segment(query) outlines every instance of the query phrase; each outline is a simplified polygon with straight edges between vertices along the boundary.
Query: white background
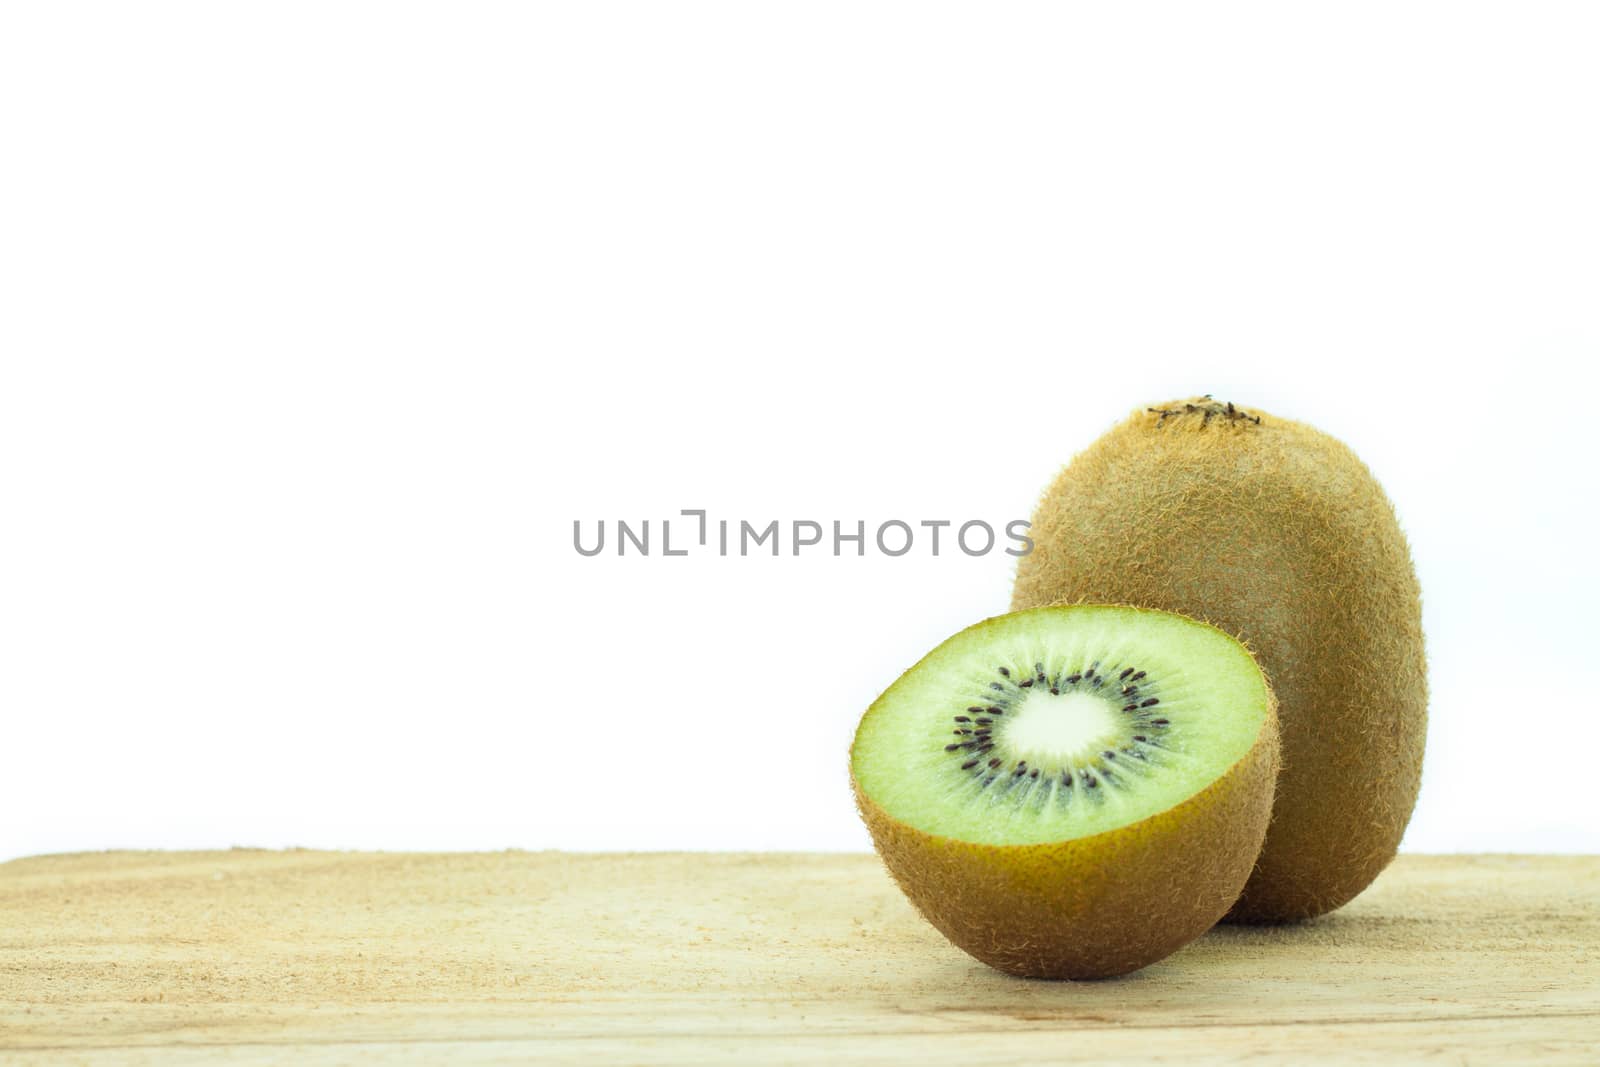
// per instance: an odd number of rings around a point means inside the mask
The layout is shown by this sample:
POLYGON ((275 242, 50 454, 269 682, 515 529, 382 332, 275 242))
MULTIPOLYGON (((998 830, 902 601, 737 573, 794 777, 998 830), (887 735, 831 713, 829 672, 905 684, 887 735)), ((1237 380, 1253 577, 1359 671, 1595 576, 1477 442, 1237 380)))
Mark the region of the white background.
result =
POLYGON ((1201 391, 1318 425, 1353 444, 1394 499, 1420 568, 1432 667, 1432 730, 1410 850, 1600 850, 1596 797, 1596 360, 1600 347, 1600 9, 1582 4, 741 4, 14 4, 0 22, 0 856, 105 847, 318 846, 384 848, 866 848, 847 790, 845 751, 859 711, 901 670, 946 635, 1008 604, 1010 556, 580 558, 572 521, 661 519, 691 507, 734 520, 1022 519, 1060 464, 1135 405, 1201 391))

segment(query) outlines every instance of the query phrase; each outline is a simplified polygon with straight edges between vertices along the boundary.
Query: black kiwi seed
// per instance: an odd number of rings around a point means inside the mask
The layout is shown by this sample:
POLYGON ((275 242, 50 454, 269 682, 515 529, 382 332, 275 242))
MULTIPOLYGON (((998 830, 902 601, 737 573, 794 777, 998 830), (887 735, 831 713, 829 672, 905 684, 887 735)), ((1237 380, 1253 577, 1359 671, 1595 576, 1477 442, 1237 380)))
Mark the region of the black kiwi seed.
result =
POLYGON ((978 759, 974 759, 966 762, 961 765, 961 770, 965 771, 970 770, 977 766, 981 761, 978 759))
POLYGON ((1010 678, 1010 671, 1004 667, 999 667, 998 670, 999 674, 1003 677, 1010 678))
POLYGON ((1126 680, 1133 672, 1133 668, 1130 667, 1123 670, 1119 676, 1119 680, 1126 680))
POLYGON ((992 725, 993 720, 986 717, 979 717, 974 720, 978 725, 992 725))
POLYGON ((1083 675, 1081 673, 1070 676, 1065 680, 1070 684, 1076 684, 1082 680, 1083 675))
POLYGON ((992 715, 999 715, 1003 713, 1001 708, 997 706, 990 706, 986 709, 981 709, 992 715))
POLYGON ((1031 678, 1018 683, 1020 688, 1030 688, 1035 682, 1031 678))
POLYGON ((983 713, 984 708, 979 706, 971 706, 966 709, 968 713, 979 714, 983 713))
MULTIPOLYGON (((972 721, 970 717, 962 715, 960 716, 955 716, 953 721, 960 723, 967 723, 972 721)), ((968 709, 972 711, 977 709, 968 709)))
POLYGON ((1155 719, 1149 720, 1149 724, 1156 726, 1164 726, 1169 725, 1169 720, 1164 718, 1155 719))
POLYGON ((1040 771, 1036 767, 1029 775, 1030 779, 1038 779, 1040 775, 1040 771))
POLYGON ((1002 760, 998 758, 993 758, 988 761, 988 767, 992 769, 1000 767, 1002 763, 1002 760))
POLYGON ((1133 741, 1143 743, 1148 740, 1147 736, 1143 735, 1134 735, 1132 738, 1133 741))
POLYGON ((1115 760, 1115 753, 1110 750, 1102 751, 1102 757, 1108 760, 1115 760))
POLYGON ((1151 707, 1159 704, 1159 698, 1152 697, 1141 702, 1139 706, 1143 708, 1151 707))
POLYGON ((945 752, 955 752, 963 747, 960 743, 950 744, 945 746, 945 752))
POLYGON ((1141 670, 1132 676, 1132 681, 1136 682, 1146 677, 1146 672, 1141 670))
POLYGON ((1060 691, 1058 687, 1052 687, 1050 690, 1051 694, 1056 696, 1060 695, 1060 691))
POLYGON ((1138 705, 1131 703, 1126 705, 1122 709, 1123 712, 1134 712, 1138 710, 1138 705))

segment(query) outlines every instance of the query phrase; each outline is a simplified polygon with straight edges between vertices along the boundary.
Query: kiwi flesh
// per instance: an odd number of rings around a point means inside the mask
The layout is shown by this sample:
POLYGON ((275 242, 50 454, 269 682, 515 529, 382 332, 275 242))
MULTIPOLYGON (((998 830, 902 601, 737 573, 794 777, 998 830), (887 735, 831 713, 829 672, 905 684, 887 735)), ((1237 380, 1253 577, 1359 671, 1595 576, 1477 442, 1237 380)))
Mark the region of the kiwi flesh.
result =
POLYGON ((1253 923, 1305 919, 1338 908, 1365 888, 1394 856, 1418 794, 1425 733, 1427 694, 1419 589, 1409 551, 1389 501, 1369 471, 1346 445, 1311 427, 1203 397, 1141 408, 1071 461, 1046 492, 1033 518, 1034 550, 1018 563, 1012 608, 1081 600, 1126 602, 1203 618, 1250 643, 1280 702, 1283 763, 1272 820, 1258 865, 1229 919, 1253 923))
POLYGON ((1128 973, 1169 955, 1211 927, 1229 908, 1245 883, 1267 827, 1278 763, 1275 701, 1264 676, 1244 645, 1214 627, 1170 613, 1120 606, 1079 605, 1018 612, 984 621, 946 640, 893 683, 864 713, 851 749, 851 773, 859 810, 891 875, 925 917, 960 949, 1003 972, 1031 977, 1098 978, 1128 973))

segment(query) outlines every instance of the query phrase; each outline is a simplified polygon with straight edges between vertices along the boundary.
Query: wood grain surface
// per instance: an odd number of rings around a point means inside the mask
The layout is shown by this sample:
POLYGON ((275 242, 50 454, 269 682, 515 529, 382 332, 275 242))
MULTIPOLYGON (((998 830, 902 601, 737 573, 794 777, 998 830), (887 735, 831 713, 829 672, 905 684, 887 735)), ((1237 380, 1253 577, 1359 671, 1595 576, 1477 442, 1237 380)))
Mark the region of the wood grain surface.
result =
POLYGON ((0 863, 0 1063, 391 1062, 981 1064, 1057 1062, 1600 1063, 1600 857, 1403 857, 1359 900, 1334 915, 1290 929, 1220 928, 1169 959, 1128 978, 1098 983, 1048 983, 1006 978, 965 957, 918 918, 872 856, 767 854, 357 853, 240 850, 198 853, 126 852, 48 856, 0 863))

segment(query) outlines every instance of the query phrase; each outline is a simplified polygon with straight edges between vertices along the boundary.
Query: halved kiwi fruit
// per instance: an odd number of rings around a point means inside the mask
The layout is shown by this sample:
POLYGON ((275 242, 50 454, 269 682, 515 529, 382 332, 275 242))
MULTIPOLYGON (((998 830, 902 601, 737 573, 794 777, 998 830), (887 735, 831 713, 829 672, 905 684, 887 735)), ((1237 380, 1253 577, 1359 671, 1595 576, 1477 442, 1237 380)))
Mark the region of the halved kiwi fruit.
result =
POLYGON ((889 871, 923 915, 961 949, 1004 972, 1035 977, 1092 978, 1128 973, 1162 958, 1207 930, 1229 909, 1245 884, 1266 831, 1279 757, 1275 699, 1247 648, 1221 630, 1176 614, 1130 607, 1079 605, 1022 611, 980 622, 945 641, 899 678, 867 709, 855 736, 850 762, 858 806, 889 871))

